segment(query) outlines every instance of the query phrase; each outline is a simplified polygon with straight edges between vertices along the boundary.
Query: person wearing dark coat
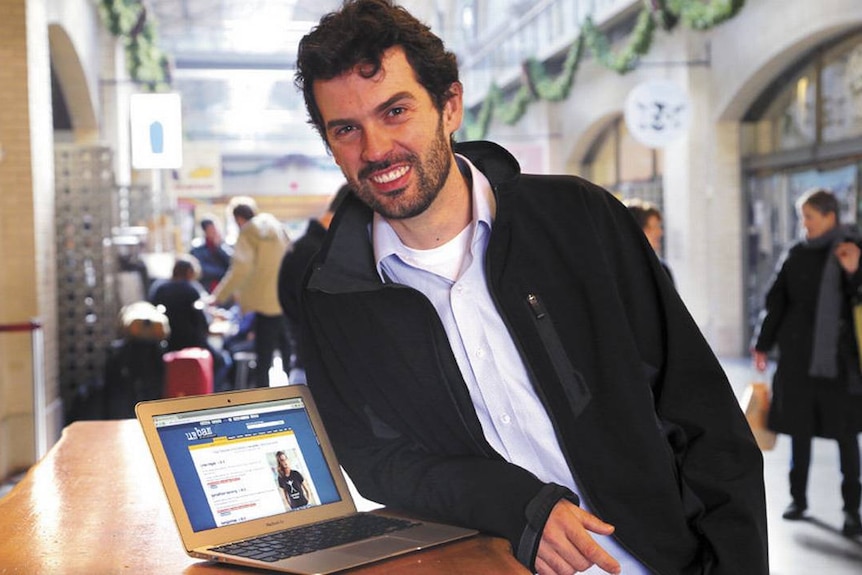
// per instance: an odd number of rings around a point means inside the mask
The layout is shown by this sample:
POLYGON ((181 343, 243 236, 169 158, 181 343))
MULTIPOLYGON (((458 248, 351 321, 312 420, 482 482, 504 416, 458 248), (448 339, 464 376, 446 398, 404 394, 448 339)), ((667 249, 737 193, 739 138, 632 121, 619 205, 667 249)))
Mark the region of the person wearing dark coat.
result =
POLYGON ((170 332, 167 342, 167 350, 172 351, 195 347, 208 348, 208 339, 209 321, 206 315, 203 300, 207 292, 198 281, 200 267, 196 257, 187 255, 181 255, 176 258, 171 279, 163 282, 154 288, 150 300, 152 304, 163 307, 170 326, 170 332))
POLYGON ((154 289, 150 298, 151 304, 162 307, 169 321, 170 331, 167 342, 167 351, 176 351, 188 348, 203 348, 211 353, 213 360, 213 378, 215 391, 223 391, 227 389, 227 373, 231 364, 230 357, 209 343, 209 325, 210 319, 205 311, 206 307, 204 302, 207 292, 197 280, 200 273, 200 266, 196 258, 190 255, 179 255, 176 259, 170 280, 161 283, 154 289))
POLYGON ((514 554, 533 574, 564 575, 590 570, 631 575, 767 575, 768 558, 762 457, 724 372, 640 230, 623 205, 606 190, 573 176, 523 174, 511 153, 491 142, 452 143, 465 113, 456 59, 420 21, 388 0, 356 0, 329 14, 300 43, 296 75, 313 121, 351 187, 307 273, 301 300, 307 380, 344 468, 364 497, 419 515, 475 528, 507 538, 514 554))
POLYGON ((656 253, 662 266, 673 282, 673 275, 670 266, 661 255, 662 251, 662 239, 664 234, 663 225, 663 217, 660 210, 654 205, 639 198, 632 198, 624 201, 624 203, 646 236, 651 246, 656 253))
POLYGON ((763 372, 767 367, 767 352, 777 347, 779 354, 772 387, 773 397, 767 426, 773 430, 791 436, 792 454, 789 476, 791 502, 782 515, 785 519, 794 520, 804 517, 808 504, 806 495, 813 437, 836 439, 839 448, 844 518, 843 533, 848 536, 862 536, 860 517, 860 454, 857 436, 862 429, 862 380, 851 312, 851 301, 862 292, 862 273, 859 268, 860 240, 855 228, 839 225, 839 206, 834 194, 824 190, 813 190, 802 196, 796 205, 806 234, 804 239, 791 246, 782 259, 766 296, 765 306, 754 336, 753 354, 756 367, 763 372))
POLYGON ((325 212, 320 217, 309 219, 305 234, 294 242, 283 258, 279 269, 278 284, 278 299, 295 339, 294 346, 294 359, 289 376, 290 383, 306 383, 305 364, 303 357, 302 344, 300 337, 300 295, 302 284, 307 267, 323 243, 333 215, 350 190, 349 185, 343 184, 330 201, 325 212))

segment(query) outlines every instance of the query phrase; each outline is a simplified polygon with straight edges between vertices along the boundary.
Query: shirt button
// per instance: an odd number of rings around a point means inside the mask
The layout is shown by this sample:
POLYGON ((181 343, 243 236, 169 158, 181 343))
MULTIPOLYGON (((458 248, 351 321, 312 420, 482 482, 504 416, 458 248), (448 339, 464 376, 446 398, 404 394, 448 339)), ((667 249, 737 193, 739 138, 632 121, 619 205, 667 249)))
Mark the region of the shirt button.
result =
POLYGON ((506 414, 502 414, 504 415, 501 415, 500 419, 503 424, 507 425, 511 423, 511 419, 510 415, 506 414))
POLYGON ((480 359, 484 357, 485 353, 483 348, 480 348, 476 350, 475 355, 480 359))

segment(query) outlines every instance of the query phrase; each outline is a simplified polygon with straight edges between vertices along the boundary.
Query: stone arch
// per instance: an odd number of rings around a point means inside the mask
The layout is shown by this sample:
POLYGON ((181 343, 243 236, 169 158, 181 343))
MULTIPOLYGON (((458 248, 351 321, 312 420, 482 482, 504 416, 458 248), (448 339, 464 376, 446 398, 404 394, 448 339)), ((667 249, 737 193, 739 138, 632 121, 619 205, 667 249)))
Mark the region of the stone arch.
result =
POLYGON ((586 127, 574 142, 565 159, 567 163, 566 168, 566 173, 571 173, 576 174, 581 173, 583 166, 588 154, 595 144, 598 137, 614 122, 623 114, 621 110, 609 111, 593 119, 586 127))
MULTIPOLYGON (((720 122, 739 122, 751 106, 772 83, 809 52, 830 41, 862 28, 862 9, 853 15, 844 10, 830 10, 826 7, 808 7, 791 14, 795 20, 805 21, 805 26, 790 25, 761 27, 754 33, 738 29, 719 30, 719 34, 727 33, 747 38, 746 42, 733 43, 732 38, 721 38, 717 36, 714 41, 716 45, 729 46, 745 50, 745 57, 737 57, 731 54, 724 58, 713 55, 714 77, 722 79, 721 85, 713 86, 716 120, 720 122)), ((751 17, 741 20, 740 27, 757 25, 757 18, 751 17)))
POLYGON ((51 66, 70 117, 71 125, 75 141, 80 142, 95 141, 98 136, 98 125, 95 108, 95 98, 87 81, 84 69, 73 42, 63 27, 57 24, 50 24, 48 28, 51 66))

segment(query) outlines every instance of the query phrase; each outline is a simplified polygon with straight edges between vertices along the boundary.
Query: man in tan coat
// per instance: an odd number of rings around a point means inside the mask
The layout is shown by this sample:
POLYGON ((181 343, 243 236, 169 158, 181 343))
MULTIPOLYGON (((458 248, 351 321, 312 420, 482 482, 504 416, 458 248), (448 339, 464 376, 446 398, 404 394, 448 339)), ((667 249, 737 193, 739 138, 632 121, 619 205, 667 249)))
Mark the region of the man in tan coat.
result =
POLYGON ((271 367, 275 348, 280 350, 284 369, 288 369, 291 359, 291 339, 287 323, 280 306, 277 293, 278 273, 281 260, 290 243, 286 230, 271 213, 257 213, 257 205, 252 198, 238 197, 231 201, 232 213, 240 230, 230 267, 212 294, 216 303, 222 304, 228 301, 232 296, 236 298, 244 313, 253 312, 255 316, 252 330, 254 334, 254 349, 257 356, 255 382, 258 387, 269 386, 268 372, 271 367))

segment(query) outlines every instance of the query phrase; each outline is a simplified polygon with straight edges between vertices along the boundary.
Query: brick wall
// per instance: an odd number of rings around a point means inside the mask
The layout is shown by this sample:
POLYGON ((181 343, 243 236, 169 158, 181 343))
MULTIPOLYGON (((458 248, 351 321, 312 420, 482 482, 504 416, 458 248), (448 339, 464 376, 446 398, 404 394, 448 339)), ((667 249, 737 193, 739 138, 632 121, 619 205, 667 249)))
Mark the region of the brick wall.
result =
MULTIPOLYGON (((0 0, 0 62, 0 145, 3 151, 0 161, 0 260, 4 263, 0 278, 0 324, 17 323, 40 317, 45 323, 44 335, 46 359, 41 367, 47 382, 56 382, 56 361, 49 358, 54 354, 55 342, 53 323, 55 304, 53 240, 53 145, 48 40, 44 2, 33 0, 0 0)), ((0 478, 33 463, 37 454, 34 435, 33 383, 34 379, 33 358, 30 333, 0 333, 0 478)), ((49 383, 46 404, 56 395, 56 383, 49 383)))

